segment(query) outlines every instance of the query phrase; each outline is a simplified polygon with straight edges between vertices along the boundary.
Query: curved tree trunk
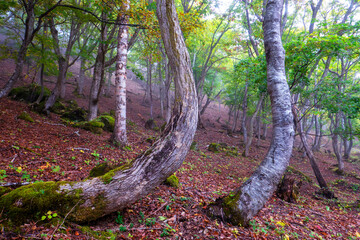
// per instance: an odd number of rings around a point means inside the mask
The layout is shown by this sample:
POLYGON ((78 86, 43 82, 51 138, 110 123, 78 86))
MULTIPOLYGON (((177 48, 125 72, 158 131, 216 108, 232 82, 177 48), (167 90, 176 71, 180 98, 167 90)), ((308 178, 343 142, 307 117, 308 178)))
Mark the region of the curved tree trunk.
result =
POLYGON ((273 121, 273 135, 270 148, 264 160, 249 179, 240 187, 228 196, 222 199, 218 199, 214 205, 210 205, 209 212, 213 215, 224 219, 234 224, 248 225, 249 220, 259 212, 269 198, 271 197, 288 165, 292 150, 294 138, 294 134, 293 117, 291 109, 291 100, 289 88, 286 81, 284 60, 285 54, 281 41, 280 30, 282 0, 269 0, 267 3, 263 26, 264 32, 264 40, 267 65, 267 76, 268 90, 271 101, 273 121))
POLYGON ((197 126, 198 106, 195 87, 190 62, 190 58, 181 31, 176 13, 174 1, 164 0, 157 0, 157 11, 162 37, 175 79, 175 86, 176 100, 172 117, 159 140, 145 152, 130 164, 113 170, 102 176, 79 182, 57 182, 37 183, 19 188, 0 198, 0 206, 4 207, 4 213, 9 217, 29 216, 33 218, 36 212, 40 212, 39 216, 51 209, 63 215, 68 214, 68 219, 79 222, 90 221, 115 211, 122 209, 150 192, 180 167, 191 145, 197 126))

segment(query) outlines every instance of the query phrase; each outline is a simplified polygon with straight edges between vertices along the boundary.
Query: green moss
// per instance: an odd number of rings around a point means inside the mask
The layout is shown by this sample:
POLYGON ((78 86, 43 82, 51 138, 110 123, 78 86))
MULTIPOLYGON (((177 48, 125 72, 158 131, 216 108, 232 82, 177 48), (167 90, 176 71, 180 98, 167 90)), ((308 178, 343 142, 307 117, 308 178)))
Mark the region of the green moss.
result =
MULTIPOLYGON (((35 102, 37 100, 41 93, 41 86, 40 86, 36 84, 31 84, 25 86, 14 88, 10 91, 9 96, 14 99, 20 101, 20 100, 25 101, 31 103, 35 102)), ((48 88, 44 87, 44 91, 43 100, 49 97, 51 93, 51 92, 48 88)))
POLYGON ((165 184, 166 184, 172 187, 177 188, 179 187, 179 180, 174 173, 173 175, 172 175, 165 180, 165 184))
POLYGON ((0 186, 0 197, 5 194, 11 191, 11 188, 7 187, 4 187, 0 186))
POLYGON ((24 111, 19 115, 16 117, 19 119, 21 119, 28 122, 34 122, 33 118, 26 112, 24 111))
POLYGON ((94 133, 97 134, 101 134, 103 131, 104 123, 95 120, 87 122, 85 122, 87 121, 75 123, 69 123, 76 127, 79 127, 94 133))
POLYGON ((208 147, 208 150, 215 153, 219 153, 219 151, 220 145, 217 143, 210 143, 208 147))
POLYGON ((83 207, 76 209, 76 214, 71 215, 71 220, 82 223, 83 222, 89 222, 97 219, 102 216, 103 216, 104 210, 108 204, 108 202, 105 198, 103 194, 101 194, 91 198, 90 201, 91 203, 89 207, 83 207))
POLYGON ((102 121, 100 122, 104 123, 104 130, 111 132, 113 132, 115 125, 115 121, 114 117, 113 117, 109 115, 101 115, 98 119, 98 121, 102 121))
POLYGON ((196 141, 193 141, 190 147, 190 150, 194 150, 194 151, 198 149, 198 145, 196 141))
POLYGON ((307 182, 311 183, 314 181, 311 178, 299 170, 298 170, 291 166, 288 166, 287 169, 288 172, 291 172, 296 174, 300 176, 307 182))
POLYGON ((91 230, 91 228, 87 226, 79 226, 81 232, 89 234, 92 238, 102 240, 113 239, 117 239, 117 234, 111 231, 112 230, 104 231, 97 231, 91 230))
POLYGON ((4 212, 7 218, 9 218, 13 223, 17 224, 25 222, 28 219, 38 219, 48 211, 56 210, 57 213, 65 216, 79 201, 81 192, 80 190, 69 193, 63 193, 58 191, 61 184, 68 184, 65 182, 40 182, 18 188, 8 193, 0 198, 0 205, 4 207, 4 212))
POLYGON ((238 202, 240 198, 241 192, 236 192, 238 193, 231 193, 227 196, 224 198, 220 198, 215 201, 215 203, 210 204, 208 207, 208 213, 211 217, 215 218, 219 218, 228 222, 229 222, 234 225, 248 226, 248 222, 244 219, 239 208, 238 207, 238 202))
POLYGON ((92 168, 89 174, 89 177, 97 177, 101 176, 114 169, 118 167, 119 166, 114 165, 110 165, 107 163, 103 163, 99 165, 92 168))
POLYGON ((119 171, 123 171, 128 169, 132 167, 132 162, 125 164, 119 167, 116 167, 116 168, 109 171, 103 175, 101 177, 102 181, 106 184, 110 183, 115 175, 115 173, 119 171))
POLYGON ((66 106, 61 102, 57 100, 54 104, 50 109, 50 111, 55 113, 58 114, 63 114, 65 112, 66 108, 66 106))

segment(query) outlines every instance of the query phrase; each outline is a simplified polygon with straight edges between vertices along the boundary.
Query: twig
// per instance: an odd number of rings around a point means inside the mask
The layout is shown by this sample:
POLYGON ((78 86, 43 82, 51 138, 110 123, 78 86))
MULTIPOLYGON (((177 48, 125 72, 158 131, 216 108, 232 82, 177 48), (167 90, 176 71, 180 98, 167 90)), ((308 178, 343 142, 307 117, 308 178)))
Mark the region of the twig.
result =
POLYGON ((153 215, 159 211, 169 203, 170 202, 165 202, 165 203, 161 205, 158 209, 151 213, 150 215, 153 215))
POLYGON ((34 182, 27 182, 21 183, 18 182, 14 183, 9 183, 1 184, 0 187, 17 187, 15 188, 20 187, 26 185, 32 184, 34 182))
POLYGON ((55 230, 53 232, 51 236, 50 240, 52 240, 55 233, 64 223, 66 219, 68 216, 80 202, 80 200, 79 200, 66 215, 63 220, 61 224, 57 226, 55 230))
POLYGON ((55 126, 60 126, 67 127, 63 124, 59 124, 47 122, 45 122, 43 123, 55 126))
POLYGON ((12 164, 16 158, 18 155, 19 154, 15 154, 15 155, 11 161, 12 164))
POLYGON ((71 148, 69 149, 79 150, 88 151, 92 151, 90 149, 86 148, 71 148))

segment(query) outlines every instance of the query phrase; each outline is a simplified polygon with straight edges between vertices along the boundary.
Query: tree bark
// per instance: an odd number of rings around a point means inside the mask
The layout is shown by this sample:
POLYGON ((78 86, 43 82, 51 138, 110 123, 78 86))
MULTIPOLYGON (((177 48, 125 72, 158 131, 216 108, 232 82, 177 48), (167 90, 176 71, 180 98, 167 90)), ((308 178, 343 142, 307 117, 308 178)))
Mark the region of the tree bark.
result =
MULTIPOLYGON (((108 48, 104 45, 107 43, 105 43, 107 36, 107 27, 105 23, 102 23, 101 26, 100 39, 97 52, 93 73, 93 79, 90 91, 89 100, 89 108, 88 121, 94 120, 97 116, 98 112, 98 103, 101 90, 103 84, 105 68, 105 57, 107 49, 108 48)), ((102 18, 105 18, 105 14, 103 11, 102 16, 102 18)))
POLYGON ((329 189, 325 180, 322 175, 318 166, 316 162, 315 157, 308 143, 307 142, 306 135, 303 130, 302 125, 298 119, 296 111, 295 106, 293 106, 293 112, 295 123, 295 128, 299 127, 298 128, 298 131, 305 150, 306 154, 309 158, 310 164, 321 189, 321 194, 330 199, 335 198, 335 196, 333 192, 329 189))
POLYGON ((270 148, 264 160, 249 179, 240 187, 227 197, 219 200, 213 205, 209 206, 209 210, 212 215, 220 217, 236 225, 240 224, 247 225, 250 219, 259 212, 269 198, 271 197, 288 165, 292 150, 294 138, 293 117, 291 109, 291 100, 289 88, 286 80, 284 58, 285 60, 285 52, 282 45, 280 31, 282 0, 269 0, 266 5, 265 15, 263 25, 265 50, 267 62, 267 76, 268 90, 271 101, 273 121, 273 135, 270 148))
MULTIPOLYGON (((127 78, 126 73, 127 58, 128 50, 128 26, 120 25, 119 30, 118 36, 117 55, 116 67, 115 80, 115 96, 116 100, 115 105, 116 108, 115 113, 115 124, 112 139, 115 143, 121 146, 127 145, 126 119, 126 82, 127 78)), ((130 8, 130 4, 129 0, 125 0, 122 4, 123 4, 122 8, 127 12, 130 8)), ((127 24, 128 20, 128 16, 126 14, 121 21, 122 24, 127 24)))
POLYGON ((247 138, 247 142, 245 142, 245 150, 243 155, 246 157, 250 156, 249 155, 250 146, 251 146, 253 138, 254 126, 254 122, 255 118, 257 115, 261 107, 264 96, 264 94, 262 94, 257 104, 256 109, 254 113, 251 117, 248 131, 247 132, 248 137, 247 138))
POLYGON ((48 9, 37 18, 38 20, 35 27, 35 15, 34 13, 36 5, 39 2, 34 0, 30 0, 26 2, 22 1, 23 6, 26 13, 24 37, 16 58, 15 69, 14 73, 4 87, 0 90, 0 98, 7 96, 19 78, 22 74, 23 69, 26 55, 28 48, 32 41, 35 35, 40 29, 42 25, 43 18, 49 14, 52 11, 60 4, 62 0, 58 0, 55 4, 48 9))
POLYGON ((34 217, 34 212, 40 212, 39 217, 50 209, 63 216, 67 215, 68 220, 80 222, 91 221, 110 213, 123 209, 130 204, 145 196, 180 167, 189 149, 196 131, 198 110, 195 84, 193 78, 190 60, 176 14, 174 1, 164 0, 157 0, 157 15, 159 20, 162 38, 165 43, 166 50, 175 78, 176 101, 172 117, 159 140, 154 143, 150 148, 128 165, 113 170, 100 177, 92 178, 79 182, 54 182, 38 183, 22 187, 0 197, 0 204, 4 209, 3 214, 14 219, 25 216, 34 217))

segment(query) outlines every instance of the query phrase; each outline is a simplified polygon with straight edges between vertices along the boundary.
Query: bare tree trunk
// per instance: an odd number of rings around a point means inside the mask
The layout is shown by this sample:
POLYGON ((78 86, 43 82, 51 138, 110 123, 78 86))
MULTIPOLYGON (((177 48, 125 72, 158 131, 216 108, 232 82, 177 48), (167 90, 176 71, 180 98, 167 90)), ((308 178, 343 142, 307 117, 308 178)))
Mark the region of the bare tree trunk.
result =
MULTIPOLYGON (((127 78, 126 73, 127 58, 128 50, 128 26, 120 25, 118 34, 117 57, 116 65, 115 82, 115 96, 116 100, 115 105, 115 125, 113 134, 112 139, 114 143, 123 146, 127 146, 126 118, 126 82, 127 78)), ((130 4, 129 0, 125 0, 122 4, 123 11, 128 11, 130 8, 130 4)), ((122 24, 127 24, 129 16, 124 16, 121 21, 122 24)))
POLYGON ((251 146, 253 138, 254 126, 254 121, 261 107, 264 96, 264 94, 262 94, 257 104, 256 109, 254 113, 251 117, 250 119, 249 128, 247 133, 248 137, 247 138, 247 142, 245 142, 245 150, 243 154, 243 156, 248 157, 249 155, 250 146, 251 146))
MULTIPOLYGON (((87 119, 89 121, 93 120, 97 117, 98 111, 98 103, 100 95, 104 80, 105 64, 105 57, 107 49, 108 48, 104 45, 107 43, 105 43, 107 36, 107 27, 105 23, 101 23, 100 41, 99 42, 93 73, 93 78, 89 96, 89 113, 87 119)), ((104 12, 101 14, 102 18, 105 18, 105 14, 104 12)))
MULTIPOLYGON (((66 215, 68 220, 80 222, 88 222, 110 213, 123 209, 150 192, 180 167, 190 147, 196 130, 198 113, 196 91, 191 69, 190 60, 176 14, 174 1, 164 0, 157 0, 157 13, 159 20, 162 38, 174 73, 175 81, 176 102, 171 120, 167 125, 162 135, 158 141, 130 164, 113 170, 100 177, 88 179, 80 182, 53 182, 37 183, 22 187, 0 197, 0 204, 4 210, 3 214, 10 218, 19 220, 20 216, 34 218, 34 212, 39 212, 39 217, 50 209, 62 216, 66 215)), ((129 4, 128 0, 125 4, 129 4)))
POLYGON ((315 158, 311 149, 308 143, 307 142, 306 136, 302 128, 302 125, 299 120, 297 116, 295 105, 292 110, 294 115, 295 124, 295 128, 296 128, 298 124, 298 131, 305 150, 307 156, 308 156, 311 166, 321 189, 321 194, 330 199, 335 197, 334 193, 329 189, 325 180, 323 177, 317 164, 315 158))
POLYGON ((335 120, 334 117, 331 115, 330 117, 333 128, 333 130, 330 128, 332 135, 332 142, 333 150, 336 156, 338 163, 338 169, 340 173, 342 173, 344 169, 344 165, 341 152, 339 148, 339 144, 338 140, 339 136, 338 132, 339 130, 340 119, 339 113, 335 113, 335 120))
POLYGON ((24 9, 24 12, 26 12, 25 27, 24 36, 19 50, 16 58, 15 69, 14 73, 4 87, 0 90, 0 98, 7 96, 11 90, 22 74, 24 66, 26 55, 28 48, 32 41, 35 35, 40 29, 42 25, 43 18, 53 11, 61 2, 63 0, 59 0, 53 5, 39 16, 35 27, 35 16, 34 12, 36 5, 39 1, 31 0, 27 1, 21 1, 20 5, 21 4, 24 9))
POLYGON ((248 225, 249 220, 260 211, 268 199, 271 197, 288 165, 292 150, 294 137, 293 118, 291 107, 291 100, 289 88, 286 80, 284 58, 285 60, 285 53, 282 46, 280 33, 281 11, 283 2, 280 0, 267 0, 265 15, 263 25, 265 50, 267 62, 267 76, 268 90, 271 101, 273 120, 273 135, 270 148, 264 160, 249 179, 239 188, 234 191, 231 195, 219 200, 213 205, 209 206, 209 210, 212 215, 222 218, 236 225, 240 224, 244 225, 248 225))
POLYGON ((244 92, 244 96, 242 106, 242 116, 241 125, 243 137, 244 145, 245 146, 248 140, 247 139, 248 136, 247 131, 246 121, 247 111, 247 104, 248 86, 248 82, 246 82, 244 92))
POLYGON ((82 95, 84 90, 85 76, 85 66, 86 60, 82 57, 80 57, 80 62, 79 75, 78 82, 77 91, 79 95, 82 95))
POLYGON ((349 118, 346 119, 345 115, 343 120, 347 122, 347 128, 346 128, 348 132, 344 135, 346 135, 344 139, 344 160, 348 160, 350 157, 351 152, 353 145, 353 141, 352 126, 351 119, 349 118))

